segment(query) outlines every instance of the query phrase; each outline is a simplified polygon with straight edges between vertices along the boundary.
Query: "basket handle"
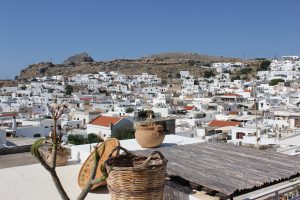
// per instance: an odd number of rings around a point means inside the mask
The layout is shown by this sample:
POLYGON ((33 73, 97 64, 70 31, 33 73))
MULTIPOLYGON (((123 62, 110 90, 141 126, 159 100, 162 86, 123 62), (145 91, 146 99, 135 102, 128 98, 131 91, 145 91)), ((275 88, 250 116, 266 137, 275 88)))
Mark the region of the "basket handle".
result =
POLYGON ((143 168, 147 167, 149 164, 152 158, 156 158, 154 157, 161 159, 161 160, 165 160, 165 158, 163 154, 161 152, 157 151, 153 151, 143 163, 135 167, 143 168))
POLYGON ((120 146, 116 146, 118 147, 115 147, 109 155, 108 159, 111 159, 114 152, 117 151, 123 150, 127 155, 135 155, 131 153, 131 152, 124 148, 120 146))

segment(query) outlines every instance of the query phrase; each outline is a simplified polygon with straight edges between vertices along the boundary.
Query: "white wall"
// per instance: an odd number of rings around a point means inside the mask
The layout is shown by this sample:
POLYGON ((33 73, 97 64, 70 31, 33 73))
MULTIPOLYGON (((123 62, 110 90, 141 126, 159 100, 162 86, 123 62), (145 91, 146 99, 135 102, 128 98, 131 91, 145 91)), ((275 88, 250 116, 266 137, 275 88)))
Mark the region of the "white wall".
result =
POLYGON ((168 117, 170 115, 169 108, 162 108, 154 107, 151 109, 155 112, 153 113, 160 113, 161 115, 161 117, 168 117))
POLYGON ((107 136, 111 136, 111 131, 110 127, 105 127, 89 124, 87 124, 87 134, 93 133, 98 134, 102 133, 101 134, 103 135, 104 134, 107 136))
POLYGON ((289 121, 287 120, 282 120, 274 119, 276 120, 270 119, 266 119, 265 121, 268 125, 272 125, 274 127, 272 128, 277 128, 279 130, 285 128, 283 127, 295 128, 291 126, 294 125, 294 120, 293 123, 289 123, 289 121))
POLYGON ((18 127, 16 131, 16 136, 19 137, 25 137, 34 138, 32 137, 36 134, 40 134, 42 138, 43 137, 49 136, 50 131, 51 133, 51 128, 49 127, 50 128, 37 127, 31 126, 27 126, 29 127, 18 127))
POLYGON ((83 126, 83 121, 81 120, 72 120, 68 121, 62 121, 61 123, 61 127, 67 126, 72 129, 75 128, 75 129, 79 128, 83 126))
POLYGON ((204 137, 205 135, 205 128, 197 128, 196 131, 196 136, 200 137, 204 137))

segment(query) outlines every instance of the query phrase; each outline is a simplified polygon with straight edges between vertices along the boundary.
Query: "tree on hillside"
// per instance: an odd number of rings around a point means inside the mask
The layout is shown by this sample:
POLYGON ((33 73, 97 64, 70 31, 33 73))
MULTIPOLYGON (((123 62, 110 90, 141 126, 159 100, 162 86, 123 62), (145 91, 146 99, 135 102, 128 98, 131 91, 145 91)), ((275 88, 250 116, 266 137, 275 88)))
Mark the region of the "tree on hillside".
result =
POLYGON ((67 95, 71 95, 71 94, 73 91, 73 87, 70 85, 66 85, 65 88, 65 94, 67 95))
POLYGON ((260 64, 260 70, 265 71, 270 69, 270 67, 269 67, 271 63, 271 61, 267 60, 263 60, 260 64))
POLYGON ((22 90, 26 90, 27 87, 24 85, 23 85, 19 88, 22 90))
POLYGON ((232 76, 231 78, 231 82, 233 82, 235 80, 241 80, 241 79, 240 75, 235 75, 237 76, 232 76))
POLYGON ((248 67, 246 68, 244 68, 240 70, 240 74, 248 74, 252 72, 252 68, 248 67))
POLYGON ((215 75, 215 74, 213 70, 207 70, 209 71, 205 71, 204 74, 204 78, 208 78, 216 76, 215 75))
POLYGON ((279 78, 277 79, 272 79, 269 84, 271 86, 277 85, 279 82, 284 82, 284 80, 279 78))
POLYGON ((41 68, 39 71, 40 74, 44 74, 46 72, 46 68, 41 68))
POLYGON ((134 109, 130 107, 129 106, 126 110, 126 113, 130 113, 134 112, 134 109))

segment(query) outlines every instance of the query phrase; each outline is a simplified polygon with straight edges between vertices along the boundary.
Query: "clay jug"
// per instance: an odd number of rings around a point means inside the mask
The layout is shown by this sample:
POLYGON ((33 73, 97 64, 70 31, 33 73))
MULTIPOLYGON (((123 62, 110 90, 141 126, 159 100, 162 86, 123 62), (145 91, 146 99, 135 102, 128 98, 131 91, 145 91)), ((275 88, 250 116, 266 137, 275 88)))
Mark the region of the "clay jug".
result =
POLYGON ((165 136, 164 131, 164 129, 162 125, 151 124, 149 125, 138 125, 136 129, 135 136, 136 139, 140 146, 144 148, 151 148, 158 147, 163 141, 165 136))

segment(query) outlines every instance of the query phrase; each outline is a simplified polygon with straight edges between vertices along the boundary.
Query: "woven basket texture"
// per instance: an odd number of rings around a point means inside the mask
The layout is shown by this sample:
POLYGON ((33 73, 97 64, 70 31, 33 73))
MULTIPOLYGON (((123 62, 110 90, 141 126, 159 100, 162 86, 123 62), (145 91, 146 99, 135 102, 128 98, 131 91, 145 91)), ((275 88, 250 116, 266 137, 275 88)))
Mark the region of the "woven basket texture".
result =
POLYGON ((111 158, 106 161, 106 168, 109 174, 107 180, 108 188, 110 192, 112 200, 161 200, 163 199, 166 171, 167 160, 164 157, 160 152, 154 152, 148 157, 133 154, 130 152, 121 148, 126 154, 111 158))

